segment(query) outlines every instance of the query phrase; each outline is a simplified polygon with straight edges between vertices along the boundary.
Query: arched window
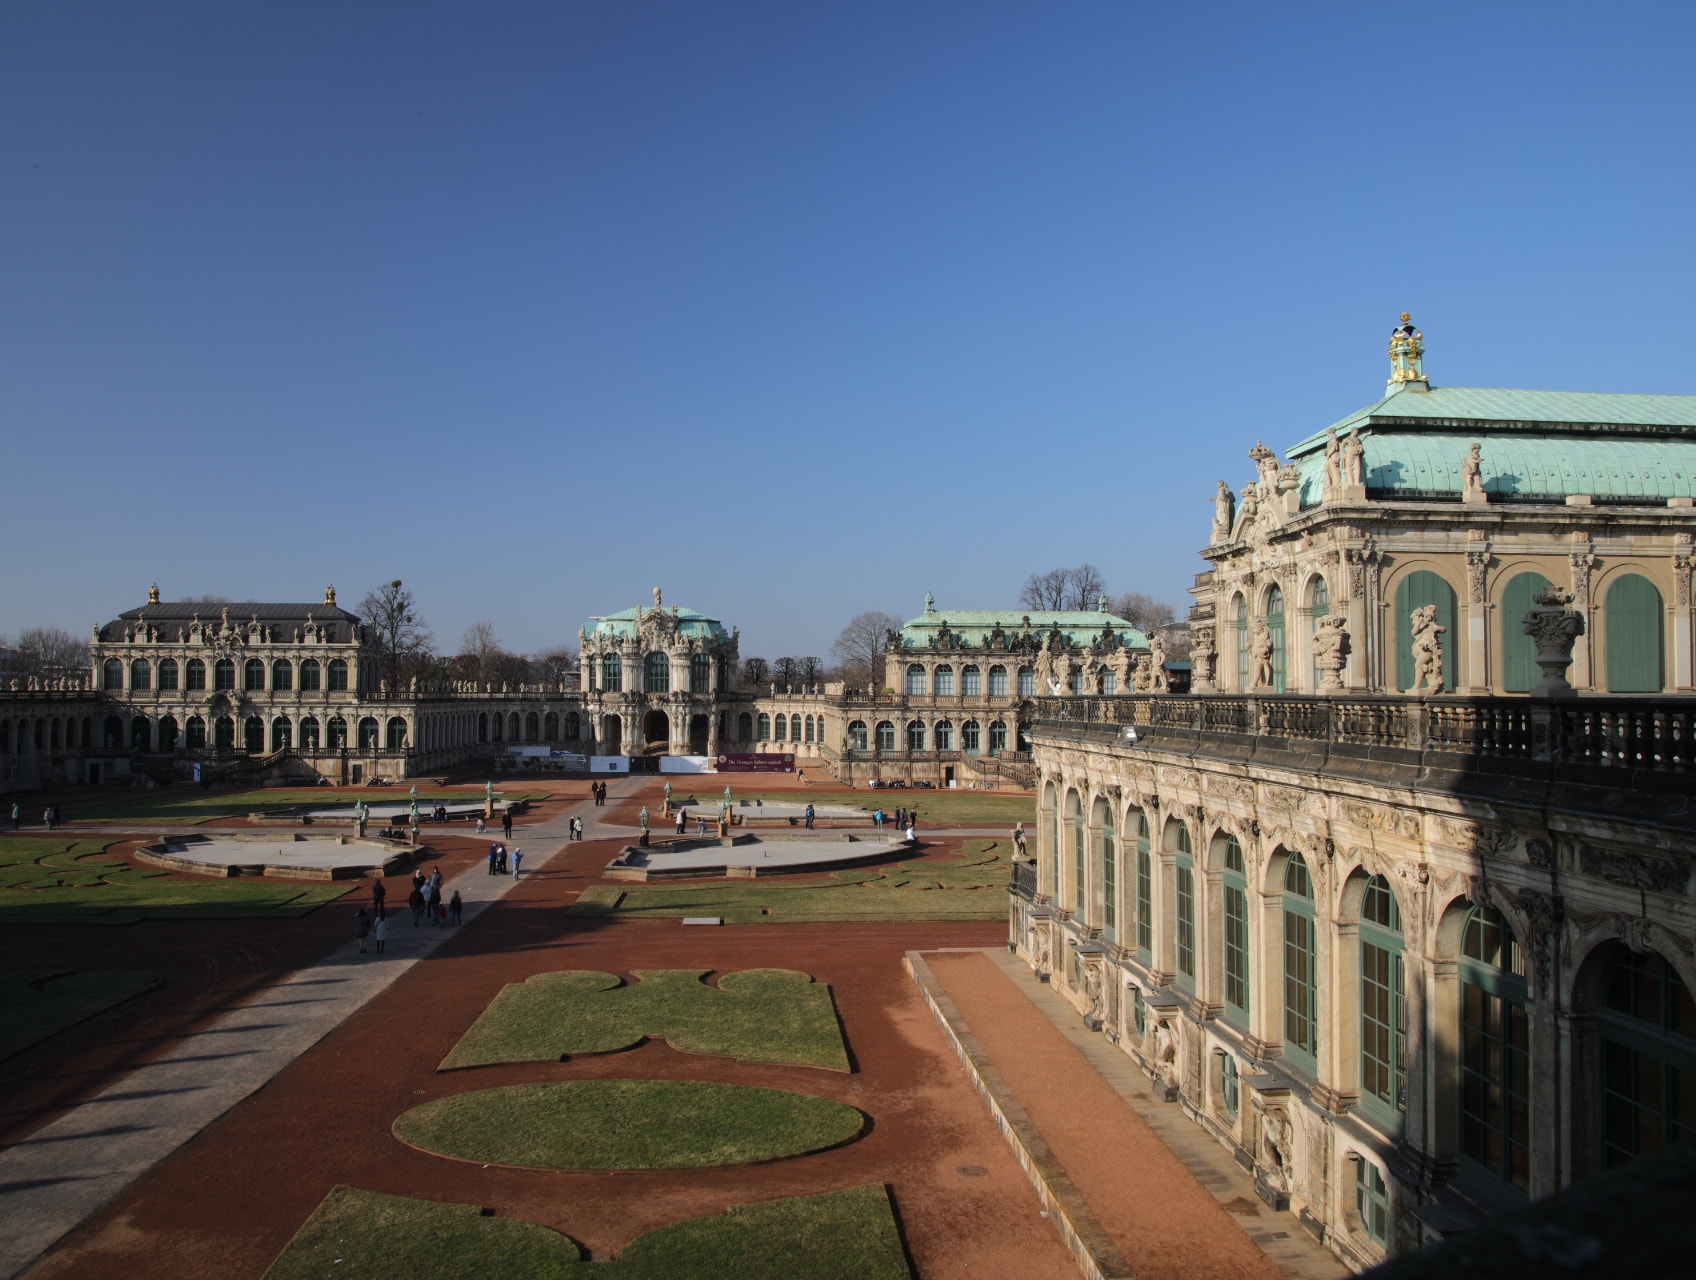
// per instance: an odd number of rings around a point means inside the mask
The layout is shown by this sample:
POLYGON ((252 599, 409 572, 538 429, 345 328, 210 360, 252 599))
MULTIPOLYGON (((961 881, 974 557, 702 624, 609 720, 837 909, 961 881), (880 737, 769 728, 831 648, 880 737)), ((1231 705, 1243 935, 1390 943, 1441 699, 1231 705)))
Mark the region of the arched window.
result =
POLYGON ((911 696, 922 696, 926 691, 926 676, 924 667, 920 664, 915 663, 909 665, 906 675, 906 695, 911 696))
POLYGON ((1395 589, 1392 623, 1395 639, 1397 690, 1409 691, 1415 683, 1415 662, 1413 653, 1411 617, 1414 611, 1428 605, 1436 607, 1436 622, 1445 629, 1442 637, 1442 661, 1444 690, 1455 689, 1455 655, 1459 642, 1455 628, 1456 598, 1453 590, 1443 578, 1430 570, 1416 570, 1402 579, 1395 589))
POLYGON ((244 743, 246 751, 256 754, 264 753, 265 731, 265 726, 262 718, 256 714, 246 718, 244 725, 244 743))
POLYGON ((177 691, 179 687, 179 667, 177 661, 171 658, 165 658, 159 662, 157 671, 158 679, 158 687, 161 692, 177 691))
POLYGON ((327 669, 327 690, 334 692, 348 691, 348 666, 345 660, 337 658, 329 661, 327 669))
POLYGON ((1373 876, 1366 884, 1360 907, 1360 1008, 1361 1092, 1363 1107, 1394 1128, 1399 1128, 1406 1092, 1405 1059, 1403 1040, 1405 1031, 1403 934, 1399 904, 1383 876, 1373 876))
POLYGON ((1110 942, 1115 939, 1117 920, 1117 856, 1113 807, 1106 801, 1099 798, 1096 802, 1096 817, 1100 827, 1100 844, 1102 873, 1103 907, 1102 925, 1104 938, 1110 942))
POLYGON ((711 678, 711 660, 707 654, 694 654, 690 660, 690 693, 695 694, 704 694, 710 692, 711 678))
POLYGON ((753 719, 751 713, 743 712, 738 716, 738 742, 750 742, 754 740, 753 719))
POLYGON ((669 692, 671 687, 670 662, 666 653, 656 651, 647 655, 644 664, 644 693, 660 693, 669 692))
POLYGON ((975 756, 980 755, 981 737, 981 731, 979 722, 975 720, 968 720, 961 726, 961 749, 970 755, 975 756))
POLYGON ((868 745, 868 728, 864 720, 855 720, 849 724, 847 733, 848 741, 847 745, 850 750, 866 750, 868 745))
POLYGON ((131 689, 137 691, 146 691, 151 689, 151 666, 147 659, 139 658, 132 661, 130 673, 131 677, 131 689))
POLYGON ((235 722, 232 716, 220 716, 214 723, 214 747, 218 750, 233 750, 236 742, 235 722))
POLYGON ((214 664, 214 689, 218 691, 233 691, 235 687, 235 666, 233 660, 228 658, 220 658, 214 664))
POLYGON ((328 722, 329 748, 337 750, 345 749, 347 745, 347 725, 345 719, 340 716, 334 716, 328 722))
POLYGON ((566 740, 577 741, 582 737, 582 724, 578 712, 571 712, 566 716, 565 729, 566 740))
POLYGON ((1008 691, 1007 680, 1007 672, 1005 666, 997 664, 991 667, 989 671, 988 692, 990 696, 995 697, 1006 696, 1008 691))
POLYGON ((251 658, 245 663, 244 672, 244 691, 261 691, 265 690, 266 674, 265 663, 260 658, 251 658))
POLYGON ((941 664, 935 670, 933 686, 935 694, 939 696, 952 696, 954 692, 954 672, 952 666, 947 664, 941 664))
POLYGON ((1356 1173, 1356 1212, 1367 1235, 1380 1246, 1387 1246, 1389 1239, 1389 1207, 1387 1187, 1382 1172, 1377 1165, 1358 1155, 1355 1159, 1356 1173))
POLYGON ((1196 900, 1193 850, 1187 825, 1174 820, 1168 827, 1168 846, 1174 853, 1174 875, 1176 938, 1176 962, 1180 986, 1193 989, 1196 976, 1196 900))
POLYGON ((273 722, 271 732, 271 751, 289 750, 292 745, 292 726, 288 717, 276 717, 273 722))
POLYGON ((276 659, 272 665, 272 689, 278 691, 290 691, 293 687, 293 670, 292 663, 285 659, 276 659))
POLYGON ((1506 692, 1528 692, 1541 676, 1535 662, 1536 647, 1533 639, 1522 630, 1523 617, 1534 607, 1534 596, 1548 588, 1549 582, 1541 573, 1526 572, 1515 575, 1502 589, 1500 608, 1499 685, 1506 692))
POLYGON ((814 742, 814 718, 810 715, 805 718, 805 742, 810 743, 814 742))
POLYGON ((207 735, 205 719, 197 714, 189 718, 186 725, 186 732, 185 736, 187 748, 192 750, 203 749, 207 746, 207 735))
POLYGON ((478 717, 478 723, 477 730, 479 743, 490 741, 489 719, 487 713, 481 713, 478 717))
POLYGON ((391 717, 387 726, 387 749, 394 751, 403 750, 407 745, 407 723, 403 717, 391 717))
POLYGON ((376 750, 379 742, 379 725, 374 717, 367 716, 360 719, 358 727, 359 737, 359 749, 364 750, 376 750))
POLYGON ((559 717, 557 712, 549 711, 545 716, 543 722, 543 738, 550 742, 559 741, 559 717))
POLYGON ((763 741, 770 741, 772 732, 770 715, 761 712, 758 716, 758 740, 763 741))
POLYGON ((1696 1136, 1696 1119, 1691 1100, 1696 1094, 1696 1002, 1675 968, 1660 954, 1641 955, 1621 949, 1606 985, 1605 1006, 1601 1013, 1604 1164, 1610 1168, 1696 1136))
POLYGON ((314 658, 308 658, 301 661, 299 675, 299 686, 302 692, 318 692, 321 688, 321 667, 319 661, 314 658))
POLYGON ((779 713, 774 720, 774 741, 782 742, 788 740, 788 719, 786 715, 779 713))
POLYGON ((981 669, 975 665, 967 665, 962 669, 961 678, 961 691, 963 696, 972 697, 981 696, 982 682, 981 669))
POLYGON ((614 653, 604 654, 601 660, 602 670, 602 689, 608 692, 622 692, 622 668, 620 655, 614 653))
POLYGON ((1268 591, 1266 601, 1266 619, 1273 646, 1273 687, 1277 693, 1286 693, 1287 681, 1287 635, 1284 594, 1280 588, 1274 584, 1268 591))
POLYGON ((907 727, 907 749, 911 751, 921 751, 925 750, 926 732, 924 722, 917 720, 912 720, 907 727))
POLYGON ((122 690, 124 686, 124 664, 120 659, 113 658, 106 660, 103 666, 103 689, 110 691, 122 690))
POLYGON ((511 712, 507 717, 507 742, 519 742, 520 734, 520 720, 517 712, 511 712))
POLYGON ((1309 871, 1300 854, 1290 854, 1285 870, 1283 895, 1284 953, 1284 1034, 1286 1052, 1312 1072, 1318 1043, 1317 1024, 1317 969, 1314 891, 1309 871))
POLYGON ((1241 846, 1234 835, 1225 835, 1222 856, 1223 925, 1223 956, 1225 1020, 1241 1028, 1246 1028, 1250 1001, 1248 916, 1248 903, 1245 860, 1241 846))
POLYGON ((525 740, 529 742, 535 742, 539 740, 540 734, 540 722, 538 714, 533 711, 526 714, 524 723, 525 733, 525 740))
MULTIPOLYGON (((1320 629, 1320 620, 1330 615, 1329 587, 1324 577, 1317 577, 1313 580, 1310 591, 1311 611, 1311 631, 1316 636, 1320 629)), ((1315 653, 1312 668, 1312 682, 1310 688, 1312 692, 1319 692, 1324 675, 1318 664, 1317 654, 1315 653)))
POLYGON ((1615 580, 1606 593, 1604 605, 1605 666, 1608 692, 1659 692, 1664 686, 1664 614, 1661 594, 1647 578, 1636 574, 1626 574, 1615 580))
POLYGON ((299 745, 301 750, 307 752, 317 752, 320 748, 320 722, 314 717, 304 717, 300 723, 299 728, 299 745))
MULTIPOLYGON (((162 752, 174 751, 177 745, 179 734, 178 724, 174 717, 167 716, 162 718, 159 722, 157 733, 158 749, 162 752)), ((55 727, 57 738, 57 723, 55 727)))
POLYGON ((939 751, 948 751, 954 749, 954 728, 950 720, 942 720, 935 724, 933 734, 934 748, 939 751))
POLYGON ((206 669, 204 661, 199 658, 191 658, 186 662, 184 688, 189 691, 204 691, 206 687, 206 669))
POLYGON ((884 720, 879 722, 876 728, 877 751, 892 751, 896 749, 896 731, 892 721, 884 720))
POLYGON ((1238 692, 1246 692, 1249 686, 1250 668, 1248 611, 1245 597, 1239 593, 1233 596, 1231 604, 1231 618, 1234 630, 1237 677, 1236 687, 1238 692))
POLYGON ((1079 795, 1075 790, 1068 790, 1066 797, 1066 826, 1070 856, 1071 886, 1070 902, 1082 920, 1088 920, 1086 850, 1083 809, 1079 795))
POLYGON ((1523 954, 1507 921, 1493 908, 1475 906, 1469 911, 1463 929, 1459 975, 1461 986, 1459 1103, 1462 1157, 1497 1187, 1504 1184, 1523 1193, 1529 1190, 1529 1140, 1530 1042, 1523 954))
MULTIPOLYGON (((105 749, 116 750, 120 748, 123 729, 122 721, 116 716, 107 716, 103 726, 103 738, 105 749)), ((19 725, 19 749, 23 750, 31 744, 26 732, 27 720, 19 725)))
POLYGON ((1017 697, 1030 697, 1035 695, 1036 691, 1034 667, 1022 666, 1017 670, 1017 697))
POLYGON ((1134 830, 1136 857, 1136 944, 1139 960, 1147 965, 1152 952, 1152 864, 1149 827, 1145 812, 1138 807, 1130 811, 1128 829, 1134 830))
POLYGON ((992 757, 999 756, 1007 750, 1007 727, 1004 721, 997 720, 991 723, 989 730, 989 752, 992 757))

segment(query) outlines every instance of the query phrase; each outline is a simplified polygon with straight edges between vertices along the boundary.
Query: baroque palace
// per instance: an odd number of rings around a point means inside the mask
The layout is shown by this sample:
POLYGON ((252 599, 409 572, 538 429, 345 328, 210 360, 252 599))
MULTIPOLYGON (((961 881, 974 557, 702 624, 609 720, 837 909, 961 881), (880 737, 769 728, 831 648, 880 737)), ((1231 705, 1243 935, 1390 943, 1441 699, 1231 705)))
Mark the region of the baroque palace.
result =
POLYGON ((1195 694, 1038 697, 1029 735, 1040 775, 1037 859, 1016 869, 1011 938, 1022 957, 1255 1175, 1260 1193, 1356 1267, 1472 1226, 1486 1215, 1696 1134, 1696 908, 1689 897, 1696 858, 1696 732, 1690 594, 1696 487, 1696 396, 1607 395, 1433 387, 1424 376, 1422 338, 1405 317, 1392 335, 1386 396, 1293 446, 1285 461, 1257 442, 1254 479, 1237 496, 1221 481, 1194 609, 1195 694))

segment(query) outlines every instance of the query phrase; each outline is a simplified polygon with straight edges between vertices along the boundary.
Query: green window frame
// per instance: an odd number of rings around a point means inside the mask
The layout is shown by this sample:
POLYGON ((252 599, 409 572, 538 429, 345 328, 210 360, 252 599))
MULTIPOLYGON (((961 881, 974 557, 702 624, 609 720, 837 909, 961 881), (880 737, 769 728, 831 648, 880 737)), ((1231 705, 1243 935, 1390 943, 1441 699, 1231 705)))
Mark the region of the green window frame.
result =
POLYGON ((1523 1201, 1529 1188, 1530 1054, 1528 1000, 1523 953, 1507 921, 1493 908, 1473 906, 1463 926, 1459 976, 1461 986, 1459 1103, 1462 1169, 1467 1181, 1523 1201))
POLYGON ((1196 976, 1196 903, 1193 852, 1187 826, 1178 822, 1175 831, 1174 887, 1175 909, 1175 954, 1179 985, 1193 990, 1196 976))
POLYGON ((215 691, 233 691, 235 687, 235 667, 232 659, 224 658, 216 661, 214 669, 214 685, 215 691))
POLYGON ((896 749, 896 733, 894 723, 888 720, 879 721, 876 727, 876 735, 877 751, 892 751, 896 749))
POLYGON ((306 658, 300 663, 299 674, 299 686, 302 692, 317 692, 321 690, 322 676, 321 667, 319 661, 313 658, 306 658))
POLYGON ((1235 634, 1235 650, 1237 675, 1236 688, 1238 692, 1245 692, 1248 687, 1250 671, 1248 610, 1245 597, 1239 593, 1233 597, 1232 612, 1235 634))
POLYGON ((961 747, 967 754, 975 756, 980 754, 981 746, 981 727, 979 722, 975 720, 967 720, 961 727, 961 747))
POLYGON ((1136 812, 1136 947, 1139 960, 1146 964, 1150 960, 1152 952, 1152 863, 1148 824, 1145 812, 1139 808, 1136 812))
POLYGON ((327 670, 327 690, 333 692, 344 692, 348 690, 348 665, 345 660, 337 658, 330 661, 327 670))
POLYGON ((1648 579, 1638 574, 1625 574, 1611 583, 1604 597, 1605 672, 1608 692, 1660 692, 1664 686, 1664 608, 1661 593, 1648 579))
POLYGON ((907 697, 924 696, 926 689, 926 674, 923 665, 914 663, 908 666, 905 683, 907 697))
POLYGON ((689 670, 690 690, 691 694, 704 694, 710 692, 712 669, 712 662, 708 655, 696 654, 691 657, 689 670))
POLYGON ((942 664, 935 668, 933 686, 936 696, 952 696, 954 692, 954 672, 952 666, 948 664, 942 664))
POLYGON ((981 669, 975 665, 968 665, 963 668, 961 675, 961 688, 962 696, 971 697, 981 696, 982 682, 982 676, 981 669))
POLYGON ((1360 1003, 1361 1095, 1363 1108, 1370 1116, 1399 1129, 1406 1101, 1405 1036, 1406 1024, 1404 943, 1400 907, 1386 879, 1374 875, 1366 884, 1360 908, 1360 1003))
POLYGON ((1318 1045, 1316 932, 1314 895, 1311 876, 1300 854, 1291 854, 1285 869, 1283 900, 1284 950, 1284 1034, 1286 1054, 1310 1072, 1314 1070, 1318 1045))
POLYGON ((1240 1026, 1246 1025, 1250 1007, 1249 952, 1246 865, 1241 847, 1235 836, 1226 835, 1223 857, 1223 956, 1225 1019, 1240 1026))
MULTIPOLYGON (((1331 615, 1328 583, 1323 577, 1316 577, 1313 581, 1310 592, 1311 608, 1310 634, 1317 635, 1320 628, 1320 619, 1331 615)), ((1318 664, 1318 656, 1315 651, 1312 658, 1311 690, 1316 693, 1320 690, 1324 675, 1318 664)))
POLYGON ((669 657, 663 652, 655 651, 646 656, 643 666, 644 693, 666 693, 671 691, 671 670, 669 657))
POLYGON ((1387 1247, 1389 1236, 1389 1206, 1388 1191, 1382 1171, 1372 1162, 1362 1157, 1356 1157, 1356 1191, 1355 1208, 1365 1234, 1380 1247, 1387 1247))
POLYGON ((1115 938, 1117 921, 1116 898, 1117 874, 1114 816, 1112 807, 1103 802, 1099 802, 1101 806, 1101 836, 1103 907, 1102 929, 1104 938, 1111 942, 1115 938))
POLYGON ((1220 1095, 1223 1108, 1228 1116, 1233 1119, 1238 1117, 1240 1110, 1240 1071, 1234 1055, 1222 1052, 1219 1056, 1220 1070, 1220 1095))
POLYGON ((1640 955, 1622 949, 1609 975, 1602 1013, 1602 1062, 1603 1161, 1609 1169, 1696 1136, 1696 1002, 1674 967, 1659 953, 1640 955))
POLYGON ((622 692, 622 665, 621 656, 615 653, 602 655, 602 689, 607 692, 622 692))
POLYGON ((1087 855, 1082 804, 1076 790, 1069 790, 1067 794, 1067 821, 1070 838, 1072 861, 1072 904, 1081 919, 1088 919, 1086 887, 1087 883, 1087 855))
POLYGON ((1287 691, 1287 634, 1285 601, 1282 589, 1275 585, 1267 592, 1266 617, 1267 625, 1273 646, 1273 685, 1276 692, 1281 694, 1287 691))
POLYGON ((997 664, 989 669, 988 694, 992 697, 1001 697, 1007 695, 1007 672, 1005 666, 997 664))
POLYGON ((260 658, 250 658, 244 665, 244 691, 265 691, 267 674, 265 663, 260 658))
POLYGON ((185 665, 184 679, 184 687, 186 691, 204 691, 206 687, 206 669, 204 661, 199 658, 190 658, 185 665))
POLYGON ((1046 788, 1046 802, 1049 820, 1048 859, 1049 883, 1051 887, 1051 901, 1058 902, 1062 900, 1059 869, 1061 852, 1060 801, 1058 793, 1053 784, 1049 783, 1046 788))
POLYGON ((1549 588, 1549 580, 1538 572, 1521 572, 1510 579, 1502 588, 1499 612, 1499 684, 1504 692, 1528 692, 1541 676, 1535 661, 1536 648, 1532 638, 1523 631, 1523 619, 1534 606, 1533 597, 1549 588))
POLYGON ((1130 989, 1132 997, 1133 1015, 1133 1024, 1139 1037, 1146 1035, 1147 1018, 1146 1013, 1146 1004, 1141 987, 1133 985, 1130 989))
POLYGON ((1016 681, 1017 696, 1022 697, 1036 696, 1036 687, 1034 669, 1029 667, 1022 667, 1018 669, 1016 681))
POLYGON ((292 691, 294 672, 292 663, 285 659, 276 659, 272 665, 272 689, 276 691, 292 691))
POLYGON ((177 691, 179 680, 179 670, 177 661, 172 658, 165 658, 159 661, 157 668, 158 689, 163 692, 177 691))
POLYGON ((130 688, 134 691, 147 691, 151 689, 152 683, 152 672, 151 665, 147 659, 139 658, 132 661, 130 669, 130 688))
POLYGON ((1396 685, 1398 691, 1408 691, 1414 683, 1411 619, 1412 612, 1427 605, 1435 605, 1437 623, 1445 629, 1442 647, 1443 682, 1446 692, 1456 688, 1455 654, 1460 645, 1456 624, 1456 594, 1440 575, 1429 570, 1416 570, 1399 581, 1394 592, 1392 628, 1395 639, 1396 685))

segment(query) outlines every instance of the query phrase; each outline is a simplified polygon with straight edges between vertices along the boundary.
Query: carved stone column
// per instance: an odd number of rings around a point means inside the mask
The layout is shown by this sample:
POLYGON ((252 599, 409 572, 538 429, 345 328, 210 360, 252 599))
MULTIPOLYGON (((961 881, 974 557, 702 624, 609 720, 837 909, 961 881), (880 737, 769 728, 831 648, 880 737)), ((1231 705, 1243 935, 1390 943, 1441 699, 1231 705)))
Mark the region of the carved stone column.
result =
POLYGON ((1678 534, 1673 559, 1674 593, 1673 624, 1674 648, 1672 667, 1674 691, 1691 693, 1696 675, 1696 631, 1694 627, 1691 601, 1693 562, 1696 558, 1693 554, 1692 534, 1678 534))
POLYGON ((1569 681, 1580 691, 1595 692, 1597 683, 1593 659, 1593 647, 1588 637, 1594 623, 1591 595, 1591 573, 1597 561, 1588 533, 1579 532, 1572 535, 1573 548, 1570 558, 1574 604, 1583 617, 1586 625, 1574 648, 1573 663, 1568 675, 1569 681))
POLYGON ((1488 567, 1491 557, 1489 540, 1475 533, 1469 542, 1466 557, 1468 573, 1468 593, 1466 609, 1465 664, 1466 681, 1461 691, 1474 696, 1486 695, 1497 681, 1491 678, 1488 661, 1488 619, 1490 611, 1487 592, 1488 567))

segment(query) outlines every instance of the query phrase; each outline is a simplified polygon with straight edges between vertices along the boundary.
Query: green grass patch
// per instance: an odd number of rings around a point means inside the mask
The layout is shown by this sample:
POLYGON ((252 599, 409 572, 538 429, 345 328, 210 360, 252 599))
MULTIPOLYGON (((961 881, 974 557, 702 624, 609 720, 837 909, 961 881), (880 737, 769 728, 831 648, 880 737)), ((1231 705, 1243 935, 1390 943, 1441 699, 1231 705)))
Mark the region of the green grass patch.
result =
POLYGON ((734 801, 759 799, 772 804, 804 805, 808 803, 853 805, 871 811, 881 807, 890 815, 898 807, 913 810, 922 821, 943 827, 1004 826, 1010 829, 1016 822, 1023 822, 1029 830, 1036 821, 1036 795, 1008 795, 959 790, 913 790, 830 792, 809 788, 803 791, 734 793, 734 801))
POLYGON ((765 1162, 839 1145, 860 1134, 865 1118, 855 1108, 820 1097, 779 1089, 711 1082, 615 1079, 523 1084, 474 1091, 422 1104, 398 1117, 392 1128, 398 1139, 427 1152, 471 1162, 521 1168, 561 1170, 696 1169, 765 1162))
POLYGON ((1006 917, 1010 868, 1003 855, 1009 849, 1004 841, 976 840, 965 842, 958 860, 905 863, 888 869, 858 868, 834 873, 830 884, 816 882, 792 886, 716 882, 680 887, 644 886, 594 886, 584 891, 568 913, 579 916, 634 918, 678 918, 686 916, 718 916, 733 924, 845 921, 996 920, 1006 917))
POLYGON ((635 970, 637 982, 625 987, 614 974, 592 971, 561 971, 541 974, 503 988, 439 1066, 443 1070, 505 1062, 559 1060, 571 1054, 608 1053, 633 1046, 648 1038, 664 1039, 681 1052, 729 1055, 744 1060, 849 1070, 830 988, 793 969, 752 969, 723 974, 715 988, 702 981, 709 970, 635 970))
POLYGON ((353 890, 354 882, 300 884, 244 880, 172 880, 164 870, 132 867, 123 861, 95 858, 108 844, 33 837, 0 839, 0 924, 97 924, 120 925, 160 919, 288 918, 303 915, 353 890))
POLYGON ((563 1235, 527 1222, 491 1216, 476 1205, 428 1202, 341 1186, 332 1190, 264 1275, 268 1280, 633 1280, 911 1280, 887 1191, 878 1183, 833 1192, 730 1207, 728 1213, 673 1223, 632 1240, 615 1262, 587 1262, 579 1245, 563 1235))
MULTIPOLYGON (((72 822, 105 825, 136 823, 194 824, 231 816, 245 816, 254 811, 308 805, 316 807, 351 805, 359 800, 379 804, 408 803, 411 797, 407 788, 315 788, 299 789, 269 788, 219 792, 184 786, 115 800, 107 804, 78 804, 72 822)), ((482 799, 476 792, 421 791, 418 798, 421 808, 440 803, 461 804, 482 799)), ((497 800, 541 800, 549 798, 547 793, 496 792, 497 800)))
POLYGON ((78 972, 58 970, 0 970, 0 1060, 5 1059, 81 1021, 134 996, 155 988, 160 983, 156 974, 145 971, 108 971, 78 972))

